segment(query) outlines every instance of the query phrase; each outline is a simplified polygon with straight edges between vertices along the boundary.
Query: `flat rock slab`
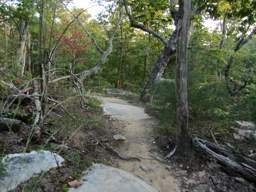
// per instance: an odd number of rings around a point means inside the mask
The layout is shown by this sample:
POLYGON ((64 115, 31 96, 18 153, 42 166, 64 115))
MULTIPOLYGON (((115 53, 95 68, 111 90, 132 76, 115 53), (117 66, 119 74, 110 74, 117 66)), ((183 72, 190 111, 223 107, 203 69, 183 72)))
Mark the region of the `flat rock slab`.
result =
POLYGON ((145 182, 139 178, 125 171, 115 168, 101 164, 94 164, 86 173, 86 174, 83 179, 83 183, 79 188, 75 189, 70 189, 69 192, 159 192, 159 191, 155 189, 145 182))
POLYGON ((33 151, 29 153, 24 153, 10 154, 4 157, 2 161, 2 166, 4 169, 0 175, 0 191, 3 192, 7 192, 14 189, 20 184, 28 180, 35 175, 49 170, 52 168, 56 167, 61 164, 64 160, 62 157, 56 154, 49 151, 33 151))

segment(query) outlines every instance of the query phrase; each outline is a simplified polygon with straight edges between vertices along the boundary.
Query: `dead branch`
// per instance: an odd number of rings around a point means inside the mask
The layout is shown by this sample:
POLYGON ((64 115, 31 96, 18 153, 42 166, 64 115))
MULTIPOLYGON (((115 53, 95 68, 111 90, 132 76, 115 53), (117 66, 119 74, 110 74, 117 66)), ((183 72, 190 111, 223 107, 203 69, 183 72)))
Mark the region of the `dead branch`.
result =
POLYGON ((175 146, 173 150, 168 154, 165 156, 165 159, 169 159, 175 154, 176 150, 177 147, 175 146))
POLYGON ((48 97, 48 100, 54 102, 55 104, 56 105, 52 107, 50 111, 48 111, 48 112, 45 116, 46 118, 49 113, 50 112, 55 108, 59 106, 60 106, 62 110, 66 113, 68 113, 66 114, 74 120, 76 120, 76 119, 73 115, 68 112, 68 110, 66 110, 66 108, 62 105, 63 104, 58 101, 52 98, 48 97))
POLYGON ((12 83, 8 83, 2 80, 1 79, 1 84, 9 88, 14 94, 17 94, 21 91, 12 83))
POLYGON ((205 153, 214 159, 216 159, 228 172, 232 174, 241 176, 250 181, 255 182, 256 182, 256 162, 252 159, 233 150, 224 146, 217 145, 213 143, 198 138, 194 138, 193 141, 194 145, 204 152, 205 153))
POLYGON ((102 142, 99 142, 99 145, 102 146, 102 147, 113 155, 118 157, 119 159, 129 161, 141 161, 140 158, 136 157, 132 157, 123 155, 118 152, 111 147, 107 144, 103 144, 102 142))
POLYGON ((226 82, 228 90, 231 96, 235 96, 236 95, 242 90, 247 87, 247 85, 250 83, 246 80, 243 80, 245 81, 241 84, 234 80, 230 77, 230 71, 235 59, 235 53, 236 53, 245 45, 251 40, 256 33, 256 27, 252 29, 252 31, 246 36, 242 35, 237 42, 234 48, 233 53, 229 58, 227 63, 224 68, 224 75, 226 82))

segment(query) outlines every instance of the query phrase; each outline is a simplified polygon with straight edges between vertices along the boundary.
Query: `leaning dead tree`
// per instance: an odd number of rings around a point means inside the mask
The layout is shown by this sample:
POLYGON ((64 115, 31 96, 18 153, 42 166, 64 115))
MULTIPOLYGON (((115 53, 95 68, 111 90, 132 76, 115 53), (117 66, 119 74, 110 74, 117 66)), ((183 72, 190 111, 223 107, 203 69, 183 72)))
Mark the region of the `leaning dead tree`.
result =
POLYGON ((246 179, 255 183, 256 183, 256 161, 244 155, 237 152, 233 149, 229 147, 212 143, 208 141, 197 138, 194 138, 193 141, 194 145, 211 158, 215 159, 216 160, 221 164, 226 171, 233 175, 240 176, 244 177, 246 179))
MULTIPOLYGON (((176 53, 177 30, 177 11, 174 9, 171 10, 171 14, 173 18, 175 27, 175 29, 170 35, 168 39, 164 37, 159 33, 147 27, 141 23, 138 23, 133 16, 131 8, 128 5, 127 0, 123 0, 123 4, 125 8, 128 18, 132 27, 139 29, 151 35, 160 41, 164 46, 164 47, 153 68, 150 75, 141 92, 141 99, 143 100, 148 91, 152 86, 155 82, 161 79, 168 64, 172 55, 176 53)), ((173 7, 174 2, 170 0, 170 6, 173 7)))

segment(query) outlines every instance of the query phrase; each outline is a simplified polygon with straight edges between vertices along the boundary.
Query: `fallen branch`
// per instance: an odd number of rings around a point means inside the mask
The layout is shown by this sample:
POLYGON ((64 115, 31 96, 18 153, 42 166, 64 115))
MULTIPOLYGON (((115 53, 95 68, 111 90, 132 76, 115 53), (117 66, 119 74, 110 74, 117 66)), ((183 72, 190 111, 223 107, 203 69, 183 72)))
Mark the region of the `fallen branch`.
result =
POLYGON ((21 93, 20 92, 20 90, 12 83, 8 83, 2 80, 1 79, 1 84, 5 86, 6 87, 7 87, 15 94, 21 93))
POLYGON ((118 152, 111 147, 107 144, 102 144, 104 143, 99 142, 100 146, 102 146, 105 150, 109 152, 113 155, 116 156, 122 160, 131 161, 141 161, 141 159, 137 157, 132 157, 123 155, 118 152))
POLYGON ((177 147, 175 146, 173 150, 168 154, 165 156, 165 159, 169 159, 170 158, 175 154, 176 150, 177 147))
POLYGON ((224 146, 217 145, 213 143, 198 138, 194 138, 193 141, 196 147, 197 147, 209 156, 217 160, 223 167, 224 168, 226 168, 228 172, 232 174, 241 176, 248 180, 253 182, 256 183, 256 161, 237 152, 231 149, 224 146))
MULTIPOLYGON (((53 102, 54 104, 55 102, 55 106, 52 107, 50 113, 52 110, 53 109, 59 106, 60 106, 62 110, 66 113, 67 113, 68 116, 72 118, 72 120, 76 120, 76 119, 73 115, 68 112, 68 110, 65 110, 67 109, 63 106, 65 105, 61 105, 63 104, 58 101, 52 98, 48 97, 48 100, 53 102)), ((45 115, 45 117, 50 114, 47 113, 47 115, 45 115)))

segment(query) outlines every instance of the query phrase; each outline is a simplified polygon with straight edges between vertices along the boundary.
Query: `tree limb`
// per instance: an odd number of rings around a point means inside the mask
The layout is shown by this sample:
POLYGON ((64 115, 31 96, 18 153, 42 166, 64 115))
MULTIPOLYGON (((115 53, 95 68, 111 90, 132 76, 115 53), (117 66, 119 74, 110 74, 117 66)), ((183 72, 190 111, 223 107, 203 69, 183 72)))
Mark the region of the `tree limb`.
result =
POLYGON ((153 29, 146 28, 143 24, 139 23, 137 23, 130 12, 128 7, 127 2, 126 0, 123 0, 123 4, 125 8, 126 13, 129 19, 131 26, 135 28, 140 29, 152 35, 162 42, 166 47, 167 45, 167 40, 158 33, 152 30, 153 29))
POLYGON ((251 40, 256 33, 256 26, 249 34, 247 37, 243 36, 241 36, 234 48, 233 53, 229 58, 228 62, 224 68, 224 75, 227 85, 228 90, 231 96, 235 96, 237 94, 248 85, 248 81, 246 80, 244 80, 243 84, 240 84, 234 80, 230 77, 230 71, 235 58, 234 55, 237 52, 245 45, 251 40))

